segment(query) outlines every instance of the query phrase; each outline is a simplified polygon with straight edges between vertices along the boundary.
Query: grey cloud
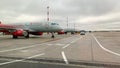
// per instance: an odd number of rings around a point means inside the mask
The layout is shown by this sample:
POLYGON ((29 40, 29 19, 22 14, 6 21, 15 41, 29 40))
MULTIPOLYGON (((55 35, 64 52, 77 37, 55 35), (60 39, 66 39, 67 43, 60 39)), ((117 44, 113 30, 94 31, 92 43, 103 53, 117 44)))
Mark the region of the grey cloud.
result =
POLYGON ((67 3, 68 8, 76 8, 76 12, 82 15, 99 15, 107 13, 112 11, 116 6, 117 5, 118 5, 120 1, 116 0, 71 0, 71 3, 70 1, 68 2, 67 3))
MULTIPOLYGON (((104 16, 106 14, 113 13, 113 14, 120 11, 120 0, 0 0, 0 15, 1 15, 0 19, 3 19, 7 21, 8 22, 14 20, 16 18, 21 16, 22 15, 35 16, 46 17, 46 13, 47 9, 46 8, 49 4, 50 8, 50 16, 52 21, 66 23, 66 17, 69 17, 69 21, 71 24, 71 22, 73 23, 81 17, 82 20, 82 17, 87 17, 85 18, 92 16, 90 17, 95 16, 104 16)), ((95 23, 90 22, 93 24, 100 24, 109 23, 120 22, 120 19, 116 17, 115 18, 106 20, 98 21, 95 23)), ((79 23, 78 21, 77 23, 79 23)))
POLYGON ((1 6, 0 8, 5 10, 8 11, 16 11, 18 13, 32 14, 34 15, 35 13, 35 15, 39 14, 44 15, 44 14, 46 10, 46 6, 49 5, 51 6, 51 12, 55 12, 57 16, 58 15, 64 16, 62 15, 68 16, 66 15, 70 16, 74 16, 83 15, 81 16, 87 15, 85 16, 90 15, 99 15, 107 13, 112 11, 115 7, 115 6, 119 4, 119 2, 118 4, 119 0, 49 0, 47 3, 47 0, 12 0, 10 1, 6 0, 2 0, 4 1, 0 2, 0 6, 1 6))

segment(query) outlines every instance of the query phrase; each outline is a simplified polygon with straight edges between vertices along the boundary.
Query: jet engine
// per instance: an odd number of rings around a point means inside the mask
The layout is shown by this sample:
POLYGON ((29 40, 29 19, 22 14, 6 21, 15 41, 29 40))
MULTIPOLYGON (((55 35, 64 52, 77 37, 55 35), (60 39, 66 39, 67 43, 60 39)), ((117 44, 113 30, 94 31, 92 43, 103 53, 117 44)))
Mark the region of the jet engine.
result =
POLYGON ((57 33, 59 34, 65 34, 64 30, 62 30, 57 33))
POLYGON ((13 38, 17 38, 19 36, 24 36, 25 38, 29 38, 29 32, 25 30, 19 29, 20 30, 16 30, 12 33, 13 37, 13 38))
POLYGON ((32 32, 29 34, 36 35, 43 35, 43 32, 32 32))

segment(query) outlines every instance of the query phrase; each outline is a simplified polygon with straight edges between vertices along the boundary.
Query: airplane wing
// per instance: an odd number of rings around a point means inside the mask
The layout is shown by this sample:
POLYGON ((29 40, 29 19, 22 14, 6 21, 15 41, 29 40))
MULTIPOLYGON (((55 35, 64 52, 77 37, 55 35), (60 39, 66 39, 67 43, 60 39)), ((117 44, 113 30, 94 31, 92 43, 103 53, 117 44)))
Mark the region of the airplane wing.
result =
POLYGON ((29 38, 29 34, 30 34, 39 35, 37 34, 41 35, 43 34, 39 32, 35 33, 35 30, 29 29, 30 28, 23 26, 25 25, 8 25, 0 24, 0 32, 2 32, 6 34, 10 34, 14 37, 12 38, 17 38, 19 36, 24 36, 25 38, 29 38))
POLYGON ((12 38, 17 38, 19 36, 24 36, 25 38, 29 38, 29 32, 26 30, 22 29, 23 26, 19 25, 8 25, 0 24, 0 32, 2 32, 6 34, 10 34, 14 37, 12 38))

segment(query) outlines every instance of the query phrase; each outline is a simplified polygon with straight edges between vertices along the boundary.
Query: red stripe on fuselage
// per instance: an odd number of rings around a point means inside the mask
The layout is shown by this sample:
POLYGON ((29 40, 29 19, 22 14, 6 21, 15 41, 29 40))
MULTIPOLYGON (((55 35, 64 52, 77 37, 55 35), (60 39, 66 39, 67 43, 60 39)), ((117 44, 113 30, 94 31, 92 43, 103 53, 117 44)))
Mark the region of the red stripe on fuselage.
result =
POLYGON ((14 28, 14 26, 8 25, 0 24, 0 28, 14 28))
POLYGON ((10 29, 21 28, 25 25, 10 25, 0 24, 0 28, 5 28, 10 29))

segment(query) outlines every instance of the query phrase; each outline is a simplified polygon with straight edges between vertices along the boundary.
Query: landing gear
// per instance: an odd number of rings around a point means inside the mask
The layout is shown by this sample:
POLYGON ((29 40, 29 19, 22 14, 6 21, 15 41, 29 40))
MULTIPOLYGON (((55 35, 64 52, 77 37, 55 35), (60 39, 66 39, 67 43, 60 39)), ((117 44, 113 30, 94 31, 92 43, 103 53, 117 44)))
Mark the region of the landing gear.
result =
POLYGON ((72 36, 74 33, 75 32, 71 32, 72 36))
POLYGON ((50 34, 52 34, 51 38, 54 38, 55 37, 53 32, 50 34))
POLYGON ((64 33, 67 34, 67 32, 64 33))
POLYGON ((23 35, 24 35, 25 38, 29 38, 29 32, 28 31, 24 31, 23 35))
POLYGON ((17 39, 18 37, 19 36, 13 35, 13 39, 17 39))
POLYGON ((17 32, 17 31, 13 33, 13 35, 12 35, 13 39, 17 39, 18 38, 18 36, 22 36, 22 37, 29 38, 29 31, 21 31, 21 32, 20 31, 17 32), (19 33, 20 32, 20 33, 19 33))
POLYGON ((26 37, 25 35, 25 38, 29 38, 29 33, 26 37))

